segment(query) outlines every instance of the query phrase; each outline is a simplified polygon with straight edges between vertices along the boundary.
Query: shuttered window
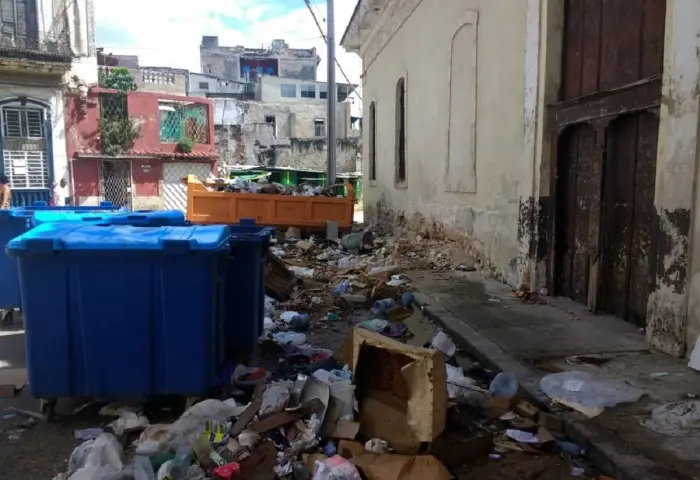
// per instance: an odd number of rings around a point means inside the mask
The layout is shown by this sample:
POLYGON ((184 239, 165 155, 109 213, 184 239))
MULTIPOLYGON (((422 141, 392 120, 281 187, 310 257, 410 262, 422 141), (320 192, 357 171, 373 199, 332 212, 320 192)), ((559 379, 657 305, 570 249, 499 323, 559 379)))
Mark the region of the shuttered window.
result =
POLYGON ((37 138, 44 138, 44 133, 43 109, 30 108, 4 107, 3 110, 3 136, 8 137, 37 138))
POLYGON ((49 188, 49 161, 46 149, 46 132, 44 119, 45 115, 44 110, 39 108, 28 108, 14 105, 2 108, 3 164, 3 173, 7 176, 11 189, 38 189, 49 188))

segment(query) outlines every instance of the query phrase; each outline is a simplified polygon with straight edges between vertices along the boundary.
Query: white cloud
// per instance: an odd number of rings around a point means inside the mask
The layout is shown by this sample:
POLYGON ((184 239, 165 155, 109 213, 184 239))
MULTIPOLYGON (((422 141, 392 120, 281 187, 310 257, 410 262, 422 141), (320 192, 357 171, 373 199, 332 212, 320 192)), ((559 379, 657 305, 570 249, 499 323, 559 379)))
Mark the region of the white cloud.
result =
MULTIPOLYGON (((316 48, 322 59, 318 69, 319 81, 327 78, 326 46, 303 0, 290 0, 267 3, 254 0, 198 0, 194 2, 183 0, 95 0, 97 43, 110 53, 139 55, 141 65, 164 66, 184 68, 194 71, 200 71, 199 47, 202 35, 218 35, 220 45, 241 45, 252 47, 270 43, 273 39, 282 38, 293 48, 316 48), (233 28, 224 19, 234 19, 239 28, 233 28)), ((336 44, 340 40, 356 4, 356 0, 335 0, 335 22, 336 44)), ((352 83, 360 84, 361 63, 358 56, 345 52, 339 45, 336 49, 336 57, 352 83)), ((312 5, 325 32, 326 3, 321 0, 312 0, 312 5)), ((341 72, 336 68, 337 82, 345 81, 341 72)))

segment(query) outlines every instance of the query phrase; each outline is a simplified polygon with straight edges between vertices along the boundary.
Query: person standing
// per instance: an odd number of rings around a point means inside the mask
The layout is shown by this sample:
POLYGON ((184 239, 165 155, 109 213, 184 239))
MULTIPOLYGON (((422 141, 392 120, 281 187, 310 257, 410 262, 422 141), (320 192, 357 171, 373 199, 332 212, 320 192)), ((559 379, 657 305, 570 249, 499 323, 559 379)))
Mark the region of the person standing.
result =
POLYGON ((59 182, 54 184, 54 206, 66 206, 66 200, 68 196, 67 182, 65 178, 61 178, 59 182))
POLYGON ((4 175, 0 175, 0 209, 9 209, 11 204, 11 189, 9 185, 9 179, 4 175))

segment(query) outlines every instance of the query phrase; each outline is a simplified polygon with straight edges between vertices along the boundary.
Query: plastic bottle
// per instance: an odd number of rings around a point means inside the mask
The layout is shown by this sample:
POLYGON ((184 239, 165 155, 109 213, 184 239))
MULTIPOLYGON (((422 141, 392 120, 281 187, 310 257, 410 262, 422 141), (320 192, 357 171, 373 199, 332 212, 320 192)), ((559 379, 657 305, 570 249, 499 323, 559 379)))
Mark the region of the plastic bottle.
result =
POLYGON ((337 295, 350 293, 351 289, 351 285, 349 280, 345 280, 334 288, 333 291, 333 295, 337 295))
POLYGON ((569 442, 564 441, 556 440, 556 445, 555 449, 557 453, 565 454, 573 458, 581 457, 584 453, 582 449, 577 444, 569 442))
POLYGON ((173 480, 177 480, 184 479, 190 466, 192 462, 192 458, 189 449, 182 449, 177 452, 174 459, 171 462, 171 470, 170 470, 173 480))
POLYGON ((299 314, 294 316, 289 323, 290 328, 297 332, 301 332, 309 330, 310 325, 310 316, 307 314, 299 314))
POLYGON ((509 373, 501 372, 496 375, 489 387, 489 393, 495 397, 512 398, 516 395, 519 388, 519 385, 517 379, 509 373))
POLYGON ((401 301, 402 307, 406 308, 410 307, 414 300, 414 296, 413 294, 409 292, 405 292, 402 296, 401 301))
POLYGON ((373 306, 373 310, 379 312, 384 312, 394 307, 396 303, 394 300, 390 298, 385 298, 387 299, 382 299, 375 302, 373 306))

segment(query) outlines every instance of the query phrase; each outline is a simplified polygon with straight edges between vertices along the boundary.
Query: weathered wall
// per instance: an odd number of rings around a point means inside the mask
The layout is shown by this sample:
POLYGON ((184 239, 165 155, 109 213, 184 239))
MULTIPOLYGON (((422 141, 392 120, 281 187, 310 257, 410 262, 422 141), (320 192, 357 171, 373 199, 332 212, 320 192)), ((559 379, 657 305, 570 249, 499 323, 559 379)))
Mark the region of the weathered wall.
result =
MULTIPOLYGON (((376 104, 376 180, 365 176, 364 202, 368 218, 387 217, 391 219, 403 218, 413 227, 424 228, 462 239, 483 258, 495 276, 513 285, 518 284, 518 220, 520 202, 533 195, 533 153, 526 155, 524 112, 526 103, 525 54, 527 3, 502 0, 469 0, 444 2, 439 0, 408 0, 391 2, 385 23, 379 25, 374 36, 361 49, 364 70, 363 111, 368 113, 371 101, 376 104), (406 132, 407 182, 395 183, 396 87, 399 78, 404 78, 406 89, 406 132)), ((363 171, 369 171, 369 142, 364 141, 363 171)))
MULTIPOLYGON (((274 165, 301 169, 326 170, 327 152, 326 139, 302 139, 294 138, 273 140, 271 124, 248 124, 242 125, 216 126, 216 142, 221 165, 258 165, 261 161, 260 153, 265 153, 263 162, 272 161, 274 165), (267 148, 271 143, 275 147, 267 148)), ((337 173, 348 173, 357 171, 356 161, 362 150, 361 137, 351 137, 346 139, 338 139, 336 151, 337 173)))
MULTIPOLYGON (((262 102, 215 98, 214 103, 214 120, 217 125, 237 125, 265 123, 266 117, 274 116, 276 120, 276 137, 281 138, 314 138, 314 120, 319 119, 326 119, 326 102, 311 100, 307 102, 262 102)), ((338 138, 347 138, 350 134, 350 105, 347 101, 337 104, 336 113, 336 130, 338 138)))
POLYGON ((700 180, 700 172, 697 167, 699 151, 698 147, 700 63, 700 3, 681 0, 668 0, 667 7, 662 100, 659 133, 655 203, 659 220, 659 228, 656 289, 650 296, 648 304, 647 337, 652 345, 668 353, 679 355, 690 352, 700 332, 700 202, 697 185, 700 180))
POLYGON ((277 48, 263 49, 250 49, 239 46, 232 47, 218 46, 218 37, 205 37, 200 48, 200 53, 203 73, 210 74, 222 78, 233 80, 240 80, 240 57, 277 59, 279 67, 279 76, 307 80, 315 80, 317 67, 319 59, 315 49, 299 49, 289 48, 283 41, 277 48))
MULTIPOLYGON (((168 153, 177 154, 177 143, 161 143, 160 136, 159 100, 165 100, 194 102, 207 106, 209 112, 207 144, 193 144, 193 153, 209 154, 213 152, 214 137, 213 118, 213 103, 207 99, 141 92, 136 91, 127 93, 127 108, 129 117, 140 125, 140 135, 134 142, 132 150, 136 152, 146 152, 162 154, 168 153)), ((99 92, 114 92, 108 89, 92 88, 86 99, 76 95, 67 95, 65 99, 66 141, 66 149, 68 158, 74 158, 77 152, 89 150, 100 151, 99 132, 99 92)))
MULTIPOLYGON (((315 137, 314 120, 326 118, 326 109, 323 101, 273 103, 230 99, 214 99, 214 117, 216 124, 216 146, 222 162, 229 165, 238 164, 258 165, 260 150, 267 150, 267 156, 275 161, 276 165, 297 168, 325 170, 326 160, 326 138, 315 137), (275 117, 275 127, 265 122, 268 117, 275 117)), ((358 138, 350 136, 350 103, 338 103, 336 115, 337 120, 336 125, 338 137, 337 152, 337 168, 339 173, 352 172, 356 170, 355 162, 361 143, 358 138)))

